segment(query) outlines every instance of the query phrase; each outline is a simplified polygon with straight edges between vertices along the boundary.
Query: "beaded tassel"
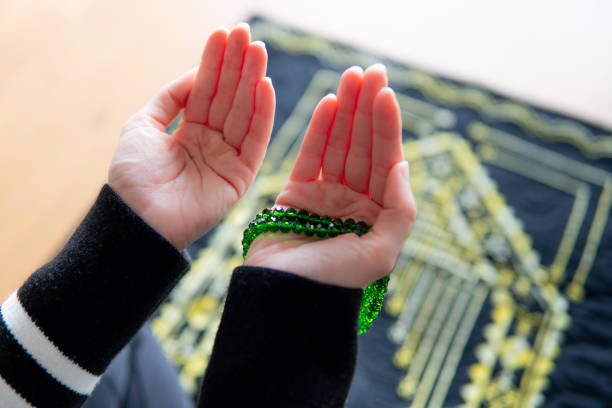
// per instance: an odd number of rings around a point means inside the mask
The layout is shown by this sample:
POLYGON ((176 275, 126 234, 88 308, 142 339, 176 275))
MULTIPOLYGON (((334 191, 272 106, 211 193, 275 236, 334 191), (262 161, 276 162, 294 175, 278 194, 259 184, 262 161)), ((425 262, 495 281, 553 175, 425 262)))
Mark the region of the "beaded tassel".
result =
MULTIPOLYGON (((338 218, 332 219, 326 216, 322 217, 316 214, 303 210, 275 208, 271 209, 266 208, 250 222, 248 228, 244 230, 242 243, 243 249, 243 257, 245 259, 250 246, 257 236, 266 232, 303 233, 308 236, 316 236, 321 238, 332 237, 347 233, 354 233, 360 236, 372 230, 363 221, 357 222, 350 218, 344 221, 338 218)), ((379 314, 387 288, 389 277, 387 276, 374 282, 366 287, 362 299, 358 327, 358 334, 365 333, 379 314)))

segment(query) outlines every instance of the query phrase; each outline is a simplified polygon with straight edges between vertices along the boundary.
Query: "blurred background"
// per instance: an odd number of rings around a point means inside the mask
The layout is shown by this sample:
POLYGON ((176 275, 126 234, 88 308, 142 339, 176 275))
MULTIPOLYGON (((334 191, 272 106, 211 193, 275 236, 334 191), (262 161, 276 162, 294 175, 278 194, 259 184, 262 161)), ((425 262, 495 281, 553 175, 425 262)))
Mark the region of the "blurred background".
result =
POLYGON ((123 122, 163 85, 197 63, 206 38, 219 25, 231 26, 257 15, 456 79, 474 82, 510 96, 612 129, 612 3, 608 1, 517 1, 501 3, 486 1, 445 2, 439 1, 310 1, 232 0, 217 1, 105 0, 67 0, 60 2, 1 0, 0 9, 0 126, 2 130, 0 155, 0 295, 3 299, 39 266, 54 255, 89 208, 106 179, 106 172, 123 122))

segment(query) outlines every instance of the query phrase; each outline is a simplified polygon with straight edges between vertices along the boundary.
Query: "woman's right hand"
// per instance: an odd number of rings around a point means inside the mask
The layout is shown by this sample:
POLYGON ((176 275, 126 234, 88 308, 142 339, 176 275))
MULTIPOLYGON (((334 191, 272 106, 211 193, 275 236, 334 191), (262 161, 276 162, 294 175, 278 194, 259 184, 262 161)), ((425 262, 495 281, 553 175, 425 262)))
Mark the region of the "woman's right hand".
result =
POLYGON ((363 221, 373 226, 373 230, 360 237, 353 233, 325 239, 290 233, 265 234, 258 237, 251 245, 244 264, 280 269, 323 282, 351 288, 362 288, 390 273, 416 216, 416 204, 410 187, 408 163, 403 159, 401 118, 399 106, 393 91, 388 87, 384 65, 376 64, 364 71, 358 67, 351 67, 344 72, 340 81, 337 97, 331 94, 323 98, 316 108, 288 182, 277 197, 276 206, 304 209, 322 216, 363 221))
POLYGON ((109 185, 135 212, 176 247, 180 251, 215 226, 244 194, 254 179, 263 160, 272 129, 275 107, 275 94, 270 79, 266 77, 267 53, 264 44, 259 41, 251 42, 250 26, 242 22, 229 32, 225 29, 218 29, 208 38, 199 68, 188 72, 164 88, 143 108, 124 125, 109 171, 109 185), (167 134, 166 129, 183 108, 185 113, 175 133, 167 134))

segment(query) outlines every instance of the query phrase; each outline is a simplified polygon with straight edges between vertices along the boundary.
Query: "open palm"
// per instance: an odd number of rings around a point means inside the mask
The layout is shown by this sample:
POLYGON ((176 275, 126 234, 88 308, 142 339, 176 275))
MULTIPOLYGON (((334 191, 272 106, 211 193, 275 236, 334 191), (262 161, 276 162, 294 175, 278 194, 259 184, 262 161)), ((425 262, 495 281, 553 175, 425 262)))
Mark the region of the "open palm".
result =
POLYGON ((354 234, 346 234, 331 239, 321 240, 296 234, 267 234, 255 240, 249 250, 245 263, 286 270, 324 282, 347 287, 364 287, 390 272, 416 215, 416 208, 408 180, 408 165, 403 159, 401 140, 401 118, 398 104, 392 90, 388 87, 384 66, 376 64, 364 72, 358 67, 352 67, 343 73, 338 90, 338 96, 328 95, 320 101, 314 113, 289 180, 277 198, 276 205, 301 209, 336 218, 362 220, 373 226, 373 231, 360 237, 354 234))
POLYGON ((109 172, 109 185, 146 221, 179 249, 184 248, 215 225, 246 191, 256 175, 265 154, 272 127, 275 105, 274 91, 270 79, 265 77, 267 54, 263 42, 251 42, 248 24, 240 24, 229 33, 224 29, 217 30, 208 39, 199 68, 188 72, 170 84, 125 124, 109 172), (183 119, 173 136, 166 133, 166 128, 184 107, 183 119))

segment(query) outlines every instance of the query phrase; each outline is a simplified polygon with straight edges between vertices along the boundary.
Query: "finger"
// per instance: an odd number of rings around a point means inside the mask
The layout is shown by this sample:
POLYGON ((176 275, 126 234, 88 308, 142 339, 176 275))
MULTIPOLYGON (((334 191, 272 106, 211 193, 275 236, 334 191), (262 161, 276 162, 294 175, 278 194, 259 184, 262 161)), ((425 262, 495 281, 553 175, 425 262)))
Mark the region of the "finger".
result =
POLYGON ((257 84, 265 75, 267 64, 267 53, 264 43, 260 41, 256 41, 250 44, 246 52, 245 58, 239 83, 233 99, 232 106, 228 115, 223 129, 226 142, 235 147, 239 147, 249 127, 255 99, 255 89, 257 84))
POLYGON ((367 193, 369 189, 369 183, 371 164, 373 122, 372 113, 373 103, 376 96, 381 89, 387 85, 387 81, 386 70, 383 64, 376 64, 366 69, 354 117, 351 140, 345 168, 345 177, 347 185, 357 192, 367 193))
POLYGON ((391 88, 385 87, 375 97, 373 108, 373 131, 372 154, 372 163, 370 176, 369 193, 373 200, 381 204, 383 203, 383 197, 386 181, 391 167, 397 163, 403 160, 401 124, 401 120, 400 109, 394 94, 391 88))
POLYGON ((250 42, 250 29, 247 23, 240 23, 230 32, 224 54, 217 89, 213 97, 208 115, 208 122, 210 127, 218 130, 222 130, 227 116, 231 108, 233 98, 238 85, 246 51, 250 42))
POLYGON ((185 106, 194 82, 197 69, 193 68, 176 79, 167 85, 151 100, 144 106, 141 112, 147 119, 150 119, 155 127, 164 132, 174 119, 185 106))
POLYGON ((384 210, 380 212, 371 232, 363 236, 364 245, 371 253, 380 254, 380 259, 385 259, 389 263, 382 266, 375 280, 391 272, 396 259, 405 241, 408 236, 417 213, 416 203, 409 182, 409 167, 407 161, 400 161, 393 166, 389 172, 384 190, 383 206, 384 210))
POLYGON ((337 97, 333 94, 329 94, 322 99, 315 109, 310 123, 306 132, 291 174, 290 179, 294 181, 310 181, 318 179, 321 167, 327 139, 336 114, 337 104, 337 97))
POLYGON ((324 181, 341 182, 344 176, 345 161, 350 140, 353 117, 363 77, 363 70, 359 67, 355 66, 346 70, 343 74, 341 78, 338 90, 338 106, 336 116, 328 140, 323 161, 322 171, 324 181))
POLYGON ((267 147, 270 137, 273 125, 275 108, 275 93, 270 78, 266 77, 260 80, 257 84, 255 92, 255 108, 250 125, 249 130, 240 147, 240 156, 244 163, 252 170, 254 174, 258 171, 264 158, 267 147))
POLYGON ((219 28, 209 38, 206 44, 194 85, 185 110, 184 119, 189 122, 206 124, 208 120, 208 114, 211 102, 215 93, 220 70, 227 41, 228 31, 224 28, 219 28))

